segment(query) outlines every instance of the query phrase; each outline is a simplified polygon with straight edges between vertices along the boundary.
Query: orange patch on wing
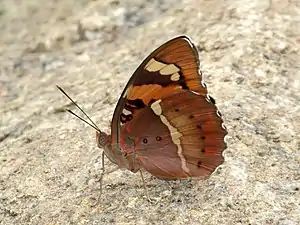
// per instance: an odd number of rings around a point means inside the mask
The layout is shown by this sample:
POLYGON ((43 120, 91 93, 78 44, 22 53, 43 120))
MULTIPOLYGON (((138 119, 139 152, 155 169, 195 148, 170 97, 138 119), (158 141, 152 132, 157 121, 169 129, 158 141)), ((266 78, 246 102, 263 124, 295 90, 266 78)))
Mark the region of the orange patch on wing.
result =
POLYGON ((181 90, 181 86, 177 85, 173 85, 165 87, 160 86, 162 85, 152 84, 147 84, 149 85, 134 86, 132 87, 130 92, 128 92, 127 98, 131 100, 138 99, 142 99, 145 105, 148 105, 151 100, 154 99, 159 100, 157 99, 162 99, 174 94, 174 91, 179 90, 181 90))

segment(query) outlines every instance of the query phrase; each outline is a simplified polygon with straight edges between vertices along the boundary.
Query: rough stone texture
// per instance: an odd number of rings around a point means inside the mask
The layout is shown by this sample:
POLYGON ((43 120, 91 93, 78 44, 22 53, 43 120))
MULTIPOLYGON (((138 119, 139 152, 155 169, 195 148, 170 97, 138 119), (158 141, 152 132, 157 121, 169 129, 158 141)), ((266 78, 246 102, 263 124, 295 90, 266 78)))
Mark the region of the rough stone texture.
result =
MULTIPOLYGON (((289 225, 300 224, 300 55, 300 2, 296 0, 234 0, 230 1, 212 0, 185 0, 180 2, 175 0, 125 1, 52 0, 43 2, 36 0, 26 1, 2 0, 0 6, 0 112, 1 116, 0 139, 0 224, 205 224, 274 224, 289 225), (96 205, 99 194, 99 179, 101 164, 101 150, 96 147, 94 131, 86 125, 61 110, 69 101, 56 89, 55 84, 61 85, 86 111, 104 131, 109 131, 109 125, 115 105, 124 86, 139 63, 155 48, 172 37, 183 33, 189 35, 200 50, 201 67, 210 93, 217 100, 218 106, 224 117, 229 133, 226 139, 228 147, 225 153, 225 163, 207 180, 190 180, 167 182, 156 179, 145 173, 148 188, 154 203, 147 203, 139 174, 119 170, 106 176, 104 180, 104 191, 100 203, 96 205)), ((112 164, 107 161, 107 168, 113 168, 112 164)))

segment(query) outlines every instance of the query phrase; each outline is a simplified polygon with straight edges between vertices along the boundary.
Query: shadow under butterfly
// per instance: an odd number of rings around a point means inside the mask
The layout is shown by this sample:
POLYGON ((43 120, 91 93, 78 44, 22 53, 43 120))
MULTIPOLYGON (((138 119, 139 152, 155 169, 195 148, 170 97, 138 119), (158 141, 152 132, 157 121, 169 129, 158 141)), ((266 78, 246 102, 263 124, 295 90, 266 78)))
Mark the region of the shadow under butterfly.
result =
MULTIPOLYGON (((157 178, 167 180, 194 177, 208 177, 225 160, 221 153, 227 148, 224 139, 227 133, 220 114, 215 105, 215 100, 207 94, 207 87, 202 81, 202 75, 199 69, 199 59, 196 47, 187 36, 179 36, 165 43, 154 51, 142 62, 128 82, 119 100, 114 112, 111 127, 111 134, 109 135, 101 131, 97 126, 77 104, 58 86, 59 90, 63 92, 84 114, 88 118, 89 122, 67 109, 71 113, 88 124, 96 130, 96 139, 98 147, 104 149, 102 160, 103 172, 100 179, 100 189, 102 192, 102 182, 104 171, 104 155, 119 168, 125 168, 135 173, 143 168, 157 178)), ((147 196, 150 200, 145 184, 144 179, 141 173, 147 196)))

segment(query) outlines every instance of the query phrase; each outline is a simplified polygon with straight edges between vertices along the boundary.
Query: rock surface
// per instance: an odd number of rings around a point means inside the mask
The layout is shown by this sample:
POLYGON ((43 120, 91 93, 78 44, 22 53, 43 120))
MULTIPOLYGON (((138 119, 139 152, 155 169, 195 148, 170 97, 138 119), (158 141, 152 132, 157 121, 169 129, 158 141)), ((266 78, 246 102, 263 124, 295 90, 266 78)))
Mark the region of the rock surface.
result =
MULTIPOLYGON (((110 0, 104 1, 72 0, 28 1, 2 0, 0 6, 0 113, 1 117, 0 138, 0 224, 225 224, 272 224, 289 225, 300 224, 300 24, 300 1, 276 0, 239 0, 225 1, 185 0, 180 2, 175 0, 127 1, 110 0), (217 101, 218 106, 224 117, 229 134, 226 139, 228 147, 225 153, 225 162, 208 180, 191 180, 167 182, 156 179, 145 173, 147 186, 154 203, 147 202, 139 174, 119 170, 106 176, 104 180, 104 191, 98 204, 101 149, 96 148, 94 130, 61 110, 69 101, 54 87, 58 83, 74 98, 104 131, 108 131, 113 111, 122 89, 139 63, 155 48, 169 39, 180 34, 186 34, 192 38, 200 51, 201 68, 210 93, 217 101)), ((106 168, 113 168, 112 164, 106 161, 106 168)))

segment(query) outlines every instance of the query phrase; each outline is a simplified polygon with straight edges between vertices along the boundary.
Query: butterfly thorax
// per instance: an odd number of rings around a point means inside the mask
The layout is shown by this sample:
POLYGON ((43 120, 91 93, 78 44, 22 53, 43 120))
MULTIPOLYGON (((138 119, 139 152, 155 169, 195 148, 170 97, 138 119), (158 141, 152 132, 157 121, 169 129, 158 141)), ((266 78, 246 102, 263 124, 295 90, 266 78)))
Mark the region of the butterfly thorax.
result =
POLYGON ((112 142, 111 135, 107 135, 106 133, 102 132, 101 133, 97 131, 96 134, 97 144, 99 148, 103 148, 105 154, 110 161, 119 166, 120 169, 125 168, 133 172, 137 172, 140 168, 140 164, 136 162, 138 162, 136 158, 136 154, 134 152, 134 143, 130 138, 128 135, 126 139, 121 139, 121 144, 113 143, 112 142))

